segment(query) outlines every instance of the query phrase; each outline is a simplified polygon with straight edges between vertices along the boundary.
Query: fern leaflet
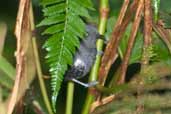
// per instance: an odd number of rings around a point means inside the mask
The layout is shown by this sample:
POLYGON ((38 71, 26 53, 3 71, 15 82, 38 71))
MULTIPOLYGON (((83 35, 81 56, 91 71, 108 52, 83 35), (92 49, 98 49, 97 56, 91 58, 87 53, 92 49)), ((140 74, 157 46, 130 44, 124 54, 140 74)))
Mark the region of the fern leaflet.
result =
POLYGON ((46 34, 51 36, 46 40, 46 41, 43 47, 45 48, 48 53, 47 54, 45 58, 46 58, 50 68, 49 70, 51 74, 52 98, 51 98, 54 111, 55 111, 55 106, 59 90, 60 90, 61 84, 63 80, 63 77, 68 66, 72 64, 73 56, 75 52, 77 46, 78 48, 80 43, 79 39, 84 37, 86 33, 85 30, 85 24, 82 19, 82 17, 90 18, 88 11, 88 9, 93 9, 92 4, 90 0, 43 0, 42 3, 44 16, 45 18, 38 24, 38 28, 40 26, 48 26, 48 28, 41 34, 45 35, 46 34))

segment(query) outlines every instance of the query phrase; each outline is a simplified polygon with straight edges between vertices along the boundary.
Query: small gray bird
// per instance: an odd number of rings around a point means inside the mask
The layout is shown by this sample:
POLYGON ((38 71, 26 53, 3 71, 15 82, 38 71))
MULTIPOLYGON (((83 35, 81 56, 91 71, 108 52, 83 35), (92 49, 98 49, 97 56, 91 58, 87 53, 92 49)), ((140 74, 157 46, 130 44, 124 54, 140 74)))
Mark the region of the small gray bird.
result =
POLYGON ((96 27, 92 25, 86 25, 87 36, 80 42, 80 46, 77 51, 74 57, 73 64, 70 68, 66 73, 65 76, 65 80, 67 80, 75 82, 86 87, 88 87, 93 86, 97 84, 97 81, 95 81, 88 83, 84 83, 78 80, 77 79, 81 78, 87 75, 89 72, 95 60, 97 52, 96 47, 96 42, 100 35, 99 34, 96 27))

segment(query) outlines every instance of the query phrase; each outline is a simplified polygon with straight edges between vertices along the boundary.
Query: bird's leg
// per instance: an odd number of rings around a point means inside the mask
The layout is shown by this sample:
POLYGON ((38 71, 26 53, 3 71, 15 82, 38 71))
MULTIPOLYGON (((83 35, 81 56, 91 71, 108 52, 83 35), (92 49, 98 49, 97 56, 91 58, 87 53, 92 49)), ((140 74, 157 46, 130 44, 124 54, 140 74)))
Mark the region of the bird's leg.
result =
POLYGON ((76 83, 81 85, 85 87, 92 87, 98 84, 98 82, 97 81, 93 81, 88 83, 84 83, 74 78, 71 79, 71 80, 76 83))

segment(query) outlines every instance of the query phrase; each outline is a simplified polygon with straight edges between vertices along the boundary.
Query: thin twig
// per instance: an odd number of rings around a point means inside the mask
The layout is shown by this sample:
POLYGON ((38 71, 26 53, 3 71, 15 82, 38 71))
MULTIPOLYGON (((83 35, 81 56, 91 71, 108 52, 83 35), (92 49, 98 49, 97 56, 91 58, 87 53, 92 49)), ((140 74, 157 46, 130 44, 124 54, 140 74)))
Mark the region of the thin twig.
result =
POLYGON ((125 82, 125 77, 126 73, 129 60, 131 53, 134 43, 138 29, 140 22, 143 9, 144 4, 143 0, 139 0, 138 8, 137 9, 134 20, 132 27, 131 33, 129 39, 127 49, 125 54, 123 60, 121 67, 121 72, 120 79, 118 83, 120 84, 125 82))
MULTIPOLYGON (((131 4, 129 9, 128 10, 126 15, 121 26, 121 28, 120 32, 117 37, 122 37, 123 32, 125 31, 127 26, 129 23, 131 19, 131 18, 136 10, 137 9, 138 1, 139 0, 134 0, 132 4, 131 4)), ((118 67, 117 71, 116 71, 111 80, 109 86, 114 87, 116 84, 117 86, 118 79, 119 81, 120 73, 120 67, 118 67)))
POLYGON ((148 52, 147 48, 151 45, 152 40, 151 36, 152 32, 152 16, 151 5, 151 1, 149 0, 145 0, 144 9, 145 7, 144 20, 144 44, 143 51, 142 62, 140 62, 144 65, 148 64, 149 60, 149 58, 148 55, 149 57, 147 50, 148 52))
POLYGON ((153 28, 161 38, 165 43, 167 46, 171 54, 171 40, 170 36, 171 38, 170 34, 171 34, 169 30, 164 29, 162 25, 161 24, 160 20, 158 24, 154 24, 153 22, 153 28))
POLYGON ((115 97, 115 95, 112 95, 108 96, 100 100, 101 101, 98 100, 91 105, 91 107, 90 112, 92 112, 98 107, 106 104, 112 102, 115 97))
MULTIPOLYGON (((144 0, 144 10, 145 8, 144 13, 144 38, 143 51, 141 61, 141 72, 143 72, 143 71, 147 66, 149 62, 150 57, 149 52, 149 50, 151 43, 152 38, 151 40, 152 28, 152 18, 151 5, 151 1, 149 0, 144 0)), ((143 93, 143 91, 142 91, 144 87, 143 86, 141 81, 138 84, 137 95, 137 99, 140 103, 141 102, 141 98, 143 93), (142 85, 142 86, 140 86, 138 85, 142 85)), ((137 113, 141 113, 140 112, 142 113, 144 110, 144 106, 142 106, 139 102, 139 105, 137 107, 137 113)))
MULTIPOLYGON (((38 51, 37 46, 36 39, 34 35, 32 38, 32 42, 33 48, 35 59, 36 66, 38 78, 39 79, 40 87, 42 93, 43 99, 49 114, 54 114, 51 107, 49 99, 47 93, 44 80, 43 81, 43 76, 41 68, 41 64, 40 63, 38 51)), ((31 30, 33 31, 35 28, 34 21, 33 12, 32 5, 30 5, 30 16, 31 30)))
POLYGON ((139 85, 140 79, 142 82, 146 82, 145 79, 146 81, 148 77, 147 75, 149 73, 148 70, 152 71, 154 76, 157 77, 158 77, 158 81, 161 79, 163 79, 167 76, 171 74, 171 70, 170 69, 171 67, 165 64, 161 63, 157 63, 155 64, 146 66, 145 69, 147 72, 147 74, 146 73, 140 74, 136 74, 132 80, 127 84, 119 85, 114 86, 116 87, 109 87, 109 88, 101 86, 96 88, 98 91, 103 93, 104 94, 114 94, 116 95, 108 96, 103 98, 99 101, 94 102, 91 107, 91 112, 97 107, 107 104, 111 102, 119 96, 119 97, 127 95, 131 93, 137 93, 137 88, 142 88, 143 91, 159 90, 166 89, 171 89, 171 84, 166 81, 167 80, 163 80, 159 82, 153 83, 142 83, 145 85, 139 85), (120 93, 117 92, 121 91, 120 92, 120 93), (140 86, 137 86, 138 85, 140 86))
MULTIPOLYGON (((134 11, 136 10, 137 6, 138 0, 134 0, 130 7, 130 9, 128 9, 127 13, 124 19, 122 24, 120 26, 113 30, 112 37, 108 44, 107 45, 105 49, 104 54, 102 58, 101 65, 99 71, 99 79, 98 79, 100 83, 104 83, 105 81, 111 66, 116 59, 118 44, 119 44, 119 40, 115 40, 121 38, 123 33, 126 29, 126 28, 130 21, 134 11)), ((122 11, 121 13, 123 13, 122 11)))
POLYGON ((153 113, 156 111, 160 109, 164 110, 165 109, 170 109, 171 107, 170 93, 169 92, 163 95, 144 94, 142 97, 142 102, 140 104, 145 106, 145 111, 147 112, 141 113, 136 113, 135 108, 136 110, 136 106, 140 103, 136 100, 136 98, 132 96, 131 98, 131 96, 127 97, 126 98, 121 100, 122 99, 116 100, 107 104, 101 106, 95 109, 91 114, 103 114, 109 111, 114 113, 121 114, 144 114, 149 113, 156 114, 158 113, 153 113), (115 110, 114 108, 115 106, 115 110), (128 110, 129 108, 129 112, 128 110))
POLYGON ((105 81, 107 77, 107 75, 112 63, 115 61, 116 57, 115 58, 116 54, 117 48, 119 44, 120 38, 121 37, 118 37, 119 32, 120 34, 121 25, 122 27, 121 23, 122 23, 127 9, 129 2, 129 0, 124 0, 124 2, 121 9, 120 14, 117 21, 112 34, 111 39, 107 45, 105 49, 104 56, 103 54, 101 65, 99 71, 99 83, 103 85, 104 85, 105 81))

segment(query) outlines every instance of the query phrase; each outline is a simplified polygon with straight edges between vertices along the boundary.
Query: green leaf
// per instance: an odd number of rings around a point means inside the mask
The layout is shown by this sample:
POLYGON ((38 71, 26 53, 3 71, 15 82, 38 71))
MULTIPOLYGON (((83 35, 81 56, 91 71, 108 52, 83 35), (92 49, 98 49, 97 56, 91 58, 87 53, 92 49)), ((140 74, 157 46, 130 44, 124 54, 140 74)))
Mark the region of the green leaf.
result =
POLYGON ((142 55, 142 50, 143 52, 142 48, 143 50, 143 37, 142 33, 138 32, 137 36, 136 37, 135 43, 133 47, 133 48, 129 62, 130 64, 135 63, 139 63, 141 59, 142 55))
POLYGON ((12 89, 13 85, 13 83, 15 76, 15 69, 14 68, 4 57, 0 56, 0 85, 2 85, 7 88, 10 89, 12 89))
POLYGON ((15 71, 14 67, 2 56, 0 56, 0 70, 4 72, 11 80, 14 80, 15 76, 14 78, 16 72, 15 71))
MULTIPOLYGON (((129 64, 140 62, 140 61, 142 54, 143 38, 142 34, 139 31, 136 37, 135 43, 132 50, 131 56, 129 62, 129 64)), ((124 34, 123 35, 118 48, 119 56, 120 54, 121 59, 123 59, 124 54, 127 48, 127 44, 128 44, 129 37, 131 30, 131 23, 127 28, 124 34)), ((107 31, 105 35, 107 41, 108 40, 110 39, 110 36, 113 30, 113 27, 116 21, 116 18, 115 17, 111 17, 110 19, 109 17, 109 20, 107 24, 107 31)))
POLYGON ((42 34, 42 35, 49 34, 54 34, 62 31, 64 27, 64 23, 60 23, 62 24, 57 24, 50 27, 45 30, 42 34))
POLYGON ((171 14, 171 6, 170 8, 171 4, 171 0, 161 0, 160 3, 160 11, 171 14))
POLYGON ((94 10, 93 5, 91 0, 75 0, 76 2, 77 3, 86 8, 91 9, 89 10, 94 10))
POLYGON ((10 79, 9 76, 2 71, 1 70, 0 68, 0 84, 1 86, 7 88, 5 89, 11 90, 13 86, 13 80, 10 79))
POLYGON ((159 36, 154 33, 153 32, 153 37, 154 41, 153 39, 154 43, 153 41, 154 45, 154 51, 157 55, 155 59, 154 57, 155 61, 161 61, 167 63, 168 61, 170 65, 171 65, 169 61, 170 61, 171 55, 171 54, 168 49, 168 48, 165 43, 161 40, 159 36))
POLYGON ((66 39, 67 37, 69 41, 73 43, 72 44, 78 48, 80 44, 79 39, 71 32, 69 30, 67 35, 66 33, 66 39))
POLYGON ((171 20, 170 22, 171 18, 171 6, 170 8, 171 4, 171 0, 161 0, 160 7, 159 12, 160 10, 159 17, 160 15, 160 19, 162 19, 164 23, 165 28, 171 28, 171 20))
POLYGON ((110 36, 113 30, 113 28, 116 22, 116 17, 110 17, 107 24, 107 32, 105 34, 105 38, 107 41, 110 40, 110 36))
POLYGON ((92 4, 90 0, 43 0, 41 4, 44 8, 42 10, 44 14, 44 19, 37 25, 38 27, 43 26, 48 26, 44 32, 41 34, 46 34, 50 35, 49 37, 44 44, 43 47, 47 52, 47 54, 45 58, 47 63, 48 63, 50 68, 49 71, 51 75, 51 82, 52 96, 51 98, 53 108, 55 112, 55 106, 58 94, 60 90, 61 84, 63 80, 65 72, 67 69, 68 65, 71 65, 73 61, 73 55, 80 44, 80 39, 84 38, 86 34, 85 28, 85 24, 82 18, 82 17, 87 18, 91 17, 90 16, 88 12, 88 9, 93 9, 92 4))
MULTIPOLYGON (((82 5, 77 5, 79 4, 73 0, 70 5, 71 5, 70 8, 71 6, 70 10, 73 10, 71 11, 81 16, 83 16, 89 18, 90 16, 87 9, 81 6, 82 5)), ((86 1, 87 0, 85 0, 85 1, 86 1)))
POLYGON ((45 7, 45 6, 50 5, 57 3, 59 3, 64 1, 66 0, 42 0, 41 5, 45 7))
POLYGON ((162 19, 164 23, 164 27, 167 28, 171 28, 171 14, 165 13, 164 12, 160 14, 160 19, 162 19))
MULTIPOLYGON (((129 64, 136 63, 140 62, 142 54, 143 39, 142 35, 139 31, 136 37, 135 43, 132 50, 131 55, 129 62, 129 64)), ((120 42, 119 49, 119 53, 121 57, 122 59, 126 51, 128 43, 130 33, 131 29, 131 25, 130 24, 127 28, 127 29, 122 38, 120 42)))
POLYGON ((58 14, 60 15, 51 16, 46 18, 42 21, 41 22, 41 23, 36 26, 38 27, 46 25, 49 25, 58 23, 66 21, 65 20, 65 15, 63 14, 58 14))
POLYGON ((44 15, 45 16, 50 16, 60 13, 64 12, 66 10, 64 8, 66 4, 64 3, 60 3, 62 4, 58 4, 51 6, 48 7, 43 9, 44 15))

